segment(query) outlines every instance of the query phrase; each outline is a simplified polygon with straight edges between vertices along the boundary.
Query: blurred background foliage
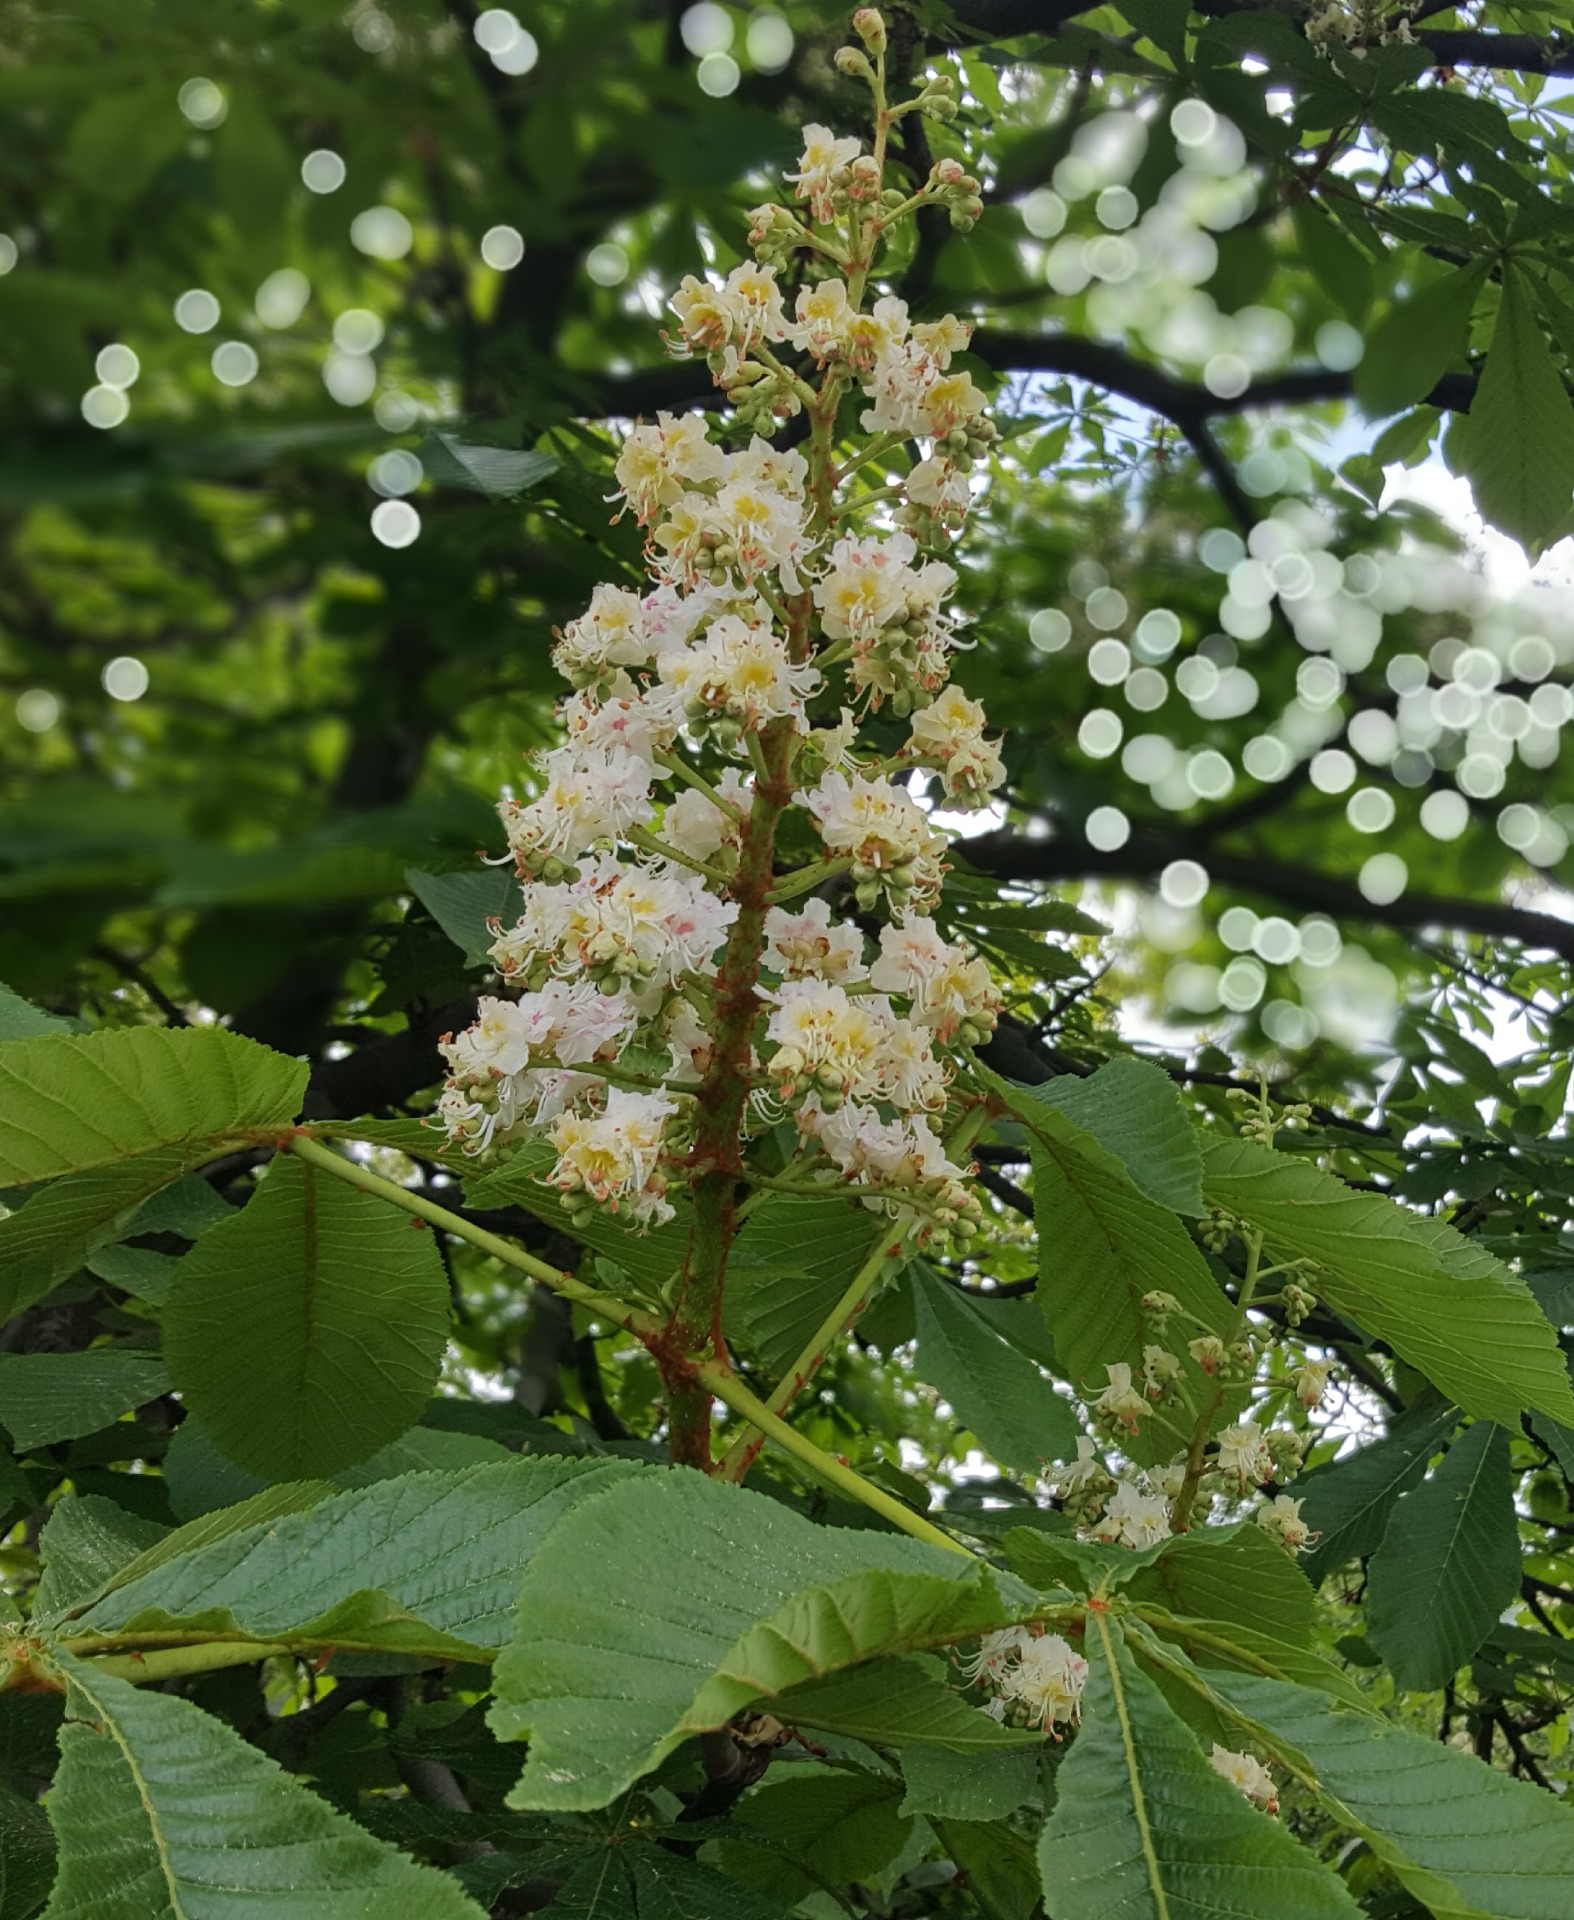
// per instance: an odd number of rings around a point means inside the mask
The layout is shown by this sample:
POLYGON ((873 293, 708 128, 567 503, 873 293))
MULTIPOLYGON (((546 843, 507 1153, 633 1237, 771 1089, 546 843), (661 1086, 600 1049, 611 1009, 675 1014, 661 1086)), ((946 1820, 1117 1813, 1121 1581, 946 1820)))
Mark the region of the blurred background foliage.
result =
MULTIPOLYGON (((1559 749, 1574 708, 1574 589, 1567 542, 1574 461, 1570 51, 1554 6, 1369 8, 1369 45, 1307 35, 1328 7, 917 0, 892 18, 900 60, 946 62, 966 89, 958 124, 909 130, 898 161, 922 173, 940 151, 978 156, 987 210, 971 235, 921 223, 903 289, 916 314, 968 313, 1004 434, 963 566, 975 646, 957 676, 1005 730, 1006 804, 971 830, 952 914, 1003 966, 1015 996, 994 1064, 1030 1080, 1140 1046, 1210 1107, 1260 1075, 1315 1107, 1311 1143, 1348 1177, 1441 1212, 1533 1271, 1560 1322, 1574 1313, 1568 1134, 1573 787, 1559 749)), ((491 803, 553 732, 550 636, 602 579, 638 577, 638 533, 606 504, 619 421, 709 400, 705 374, 660 356, 664 292, 703 261, 725 269, 804 120, 852 124, 857 104, 831 63, 847 9, 837 0, 756 9, 647 0, 517 0, 512 13, 422 0, 78 0, 68 12, 11 0, 0 19, 0 979, 53 1012, 98 1023, 223 1021, 313 1063, 310 1115, 419 1113, 434 1089, 437 1036, 469 1017, 482 921, 504 898, 474 858, 503 844, 491 803)), ((649 1363, 459 1256, 453 1382, 512 1398, 470 1421, 490 1438, 639 1446, 652 1418, 649 1363)), ((914 1496, 980 1457, 947 1405, 881 1358, 912 1337, 912 1301, 898 1289, 827 1376, 810 1431, 914 1496)), ((1469 1735, 1487 1753, 1500 1726, 1548 1768, 1567 1677, 1516 1642, 1476 1675, 1469 1735)), ((1548 1625, 1565 1601, 1568 1452, 1522 1440, 1529 1598, 1548 1625)), ((128 1322, 109 1274, 86 1276, 0 1333, 9 1348, 79 1346, 128 1322)), ((147 1478, 138 1496, 167 1520, 239 1495, 230 1471, 188 1447, 179 1505, 147 1478)), ((1408 1390, 1350 1338, 1340 1350, 1377 1384, 1340 1414, 1357 1428, 1408 1390)), ((79 1488, 133 1480, 81 1437, 54 1460, 79 1488)), ((985 1167, 1009 1234, 1012 1160, 985 1167)), ((1027 1252, 994 1277, 1030 1285, 1027 1252)))

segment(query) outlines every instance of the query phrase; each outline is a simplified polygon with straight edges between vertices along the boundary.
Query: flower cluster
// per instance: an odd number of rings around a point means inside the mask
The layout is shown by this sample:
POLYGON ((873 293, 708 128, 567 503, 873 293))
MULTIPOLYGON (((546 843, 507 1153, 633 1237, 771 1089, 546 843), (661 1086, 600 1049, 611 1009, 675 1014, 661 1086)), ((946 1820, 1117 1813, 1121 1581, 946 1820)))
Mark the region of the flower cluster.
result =
POLYGON ((1212 1767, 1251 1800, 1271 1814, 1278 1812, 1277 1788, 1267 1769, 1250 1753, 1226 1749, 1215 1742, 1209 1757, 1212 1767))
MULTIPOLYGON (((799 1185, 845 1187, 924 1232, 965 1244, 982 1215, 951 1149, 967 1050, 989 1038, 1001 1003, 984 961, 936 927, 948 846, 924 799, 929 786, 952 807, 983 806, 1005 775, 981 706, 948 681, 962 637, 950 604, 959 576, 938 553, 963 525, 975 467, 994 443, 983 392, 962 364, 971 327, 954 316, 915 324, 902 301, 873 279, 887 231, 925 205, 945 207, 960 227, 977 217, 977 182, 947 158, 914 193, 886 185, 882 148, 811 125, 786 203, 755 210, 750 258, 723 274, 686 277, 672 300, 674 351, 704 358, 735 413, 732 438, 713 437, 701 415, 662 413, 627 430, 615 457, 616 502, 644 531, 648 587, 602 584, 557 633, 552 660, 573 691, 562 705, 563 744, 537 757, 528 793, 499 807, 523 909, 490 949, 506 994, 483 999, 474 1025, 442 1043, 448 1071, 439 1117, 467 1152, 538 1139, 556 1156, 546 1178, 571 1210, 603 1206, 641 1227, 672 1216, 667 1188, 704 1158, 707 1116, 735 1109, 741 1145, 789 1118, 798 1143, 790 1171, 799 1185), (865 718, 880 709, 908 723, 905 743, 860 750, 865 718), (806 412, 813 427, 801 449, 772 443, 780 422, 806 412), (841 440, 850 411, 872 438, 841 440)), ((843 64, 874 86, 883 126, 907 111, 946 120, 956 109, 950 85, 931 80, 907 103, 884 102, 879 15, 865 9, 843 64)))
POLYGON ((996 1719, 1053 1732, 1057 1727, 1074 1724, 1080 1718, 1080 1704, 1088 1672, 1087 1661, 1060 1635, 1025 1626, 1014 1626, 984 1635, 975 1654, 961 1664, 964 1676, 988 1692, 985 1708, 996 1719))

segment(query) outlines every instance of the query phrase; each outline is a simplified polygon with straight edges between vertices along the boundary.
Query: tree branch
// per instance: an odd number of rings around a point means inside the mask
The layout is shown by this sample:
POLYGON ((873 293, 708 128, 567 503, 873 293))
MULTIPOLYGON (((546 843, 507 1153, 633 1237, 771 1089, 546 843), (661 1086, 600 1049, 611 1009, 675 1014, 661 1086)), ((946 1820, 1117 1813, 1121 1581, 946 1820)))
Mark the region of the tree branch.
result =
MULTIPOLYGON (((1540 912, 1491 901, 1476 901, 1409 892, 1382 906, 1368 901, 1350 881, 1246 853, 1230 853, 1208 845, 1201 854, 1212 877, 1245 891, 1264 894, 1309 911, 1399 928, 1438 926, 1509 939, 1574 960, 1574 924, 1540 912)), ((1069 839, 1031 840, 1015 832, 999 831, 964 842, 965 858, 979 873, 1010 880, 1058 880, 1099 877, 1154 880, 1171 861, 1199 857, 1197 837, 1139 834, 1115 852, 1099 852, 1069 839)))

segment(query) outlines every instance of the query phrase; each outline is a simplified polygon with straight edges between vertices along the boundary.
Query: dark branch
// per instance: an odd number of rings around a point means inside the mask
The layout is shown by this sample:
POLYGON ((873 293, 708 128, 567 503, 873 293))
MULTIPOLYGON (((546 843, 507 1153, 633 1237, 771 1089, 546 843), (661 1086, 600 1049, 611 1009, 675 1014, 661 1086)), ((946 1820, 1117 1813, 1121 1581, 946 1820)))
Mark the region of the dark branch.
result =
MULTIPOLYGON (((1108 343, 1074 335, 982 327, 974 336, 971 352, 999 373, 1042 373, 1082 379, 1171 421, 1191 440, 1201 462, 1223 489, 1225 482, 1215 467, 1223 462, 1206 429, 1212 419, 1270 407, 1350 399, 1354 393, 1353 374, 1319 367, 1298 369, 1253 382, 1237 395, 1223 397, 1108 343)), ((682 360, 618 375, 572 375, 571 395, 588 416, 638 417, 663 409, 677 410, 722 405, 703 363, 682 360)), ((1476 387, 1475 375, 1445 375, 1427 397, 1428 403, 1445 411, 1468 412, 1476 387)))
POLYGON ((1121 877, 1153 881, 1172 860, 1201 857, 1215 880, 1332 917, 1404 928, 1443 927, 1510 939, 1574 960, 1574 923, 1506 904, 1407 892, 1392 902, 1378 906, 1366 899, 1352 882, 1251 854, 1226 852, 1210 845, 1200 850, 1196 837, 1135 836, 1123 848, 1104 854, 1069 839, 1031 840, 1012 832, 992 832, 964 843, 965 859, 981 873, 1010 880, 1060 880, 1097 877, 1121 877))

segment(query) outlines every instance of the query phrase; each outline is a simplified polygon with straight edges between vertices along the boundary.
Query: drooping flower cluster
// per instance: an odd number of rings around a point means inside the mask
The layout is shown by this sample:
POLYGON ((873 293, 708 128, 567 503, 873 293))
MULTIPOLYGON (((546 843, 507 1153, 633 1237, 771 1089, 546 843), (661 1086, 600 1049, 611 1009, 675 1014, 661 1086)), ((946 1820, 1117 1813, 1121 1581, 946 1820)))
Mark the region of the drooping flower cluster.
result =
MULTIPOLYGON (((799 1143, 791 1171, 800 1183, 845 1185, 923 1231, 966 1241, 981 1211, 947 1145, 966 1050, 990 1036, 1001 1001, 984 962, 935 926, 948 845, 923 798, 929 780, 949 807, 983 806, 1005 776, 981 706, 948 682, 960 635, 949 605, 959 576, 937 553, 962 527, 974 468, 994 441, 982 390, 957 362, 971 329, 955 317, 913 324, 902 300, 872 281, 887 229, 925 205, 944 206, 963 228, 977 216, 977 182, 947 158, 913 194, 885 185, 882 160, 852 137, 808 126, 791 206, 773 203, 752 215, 754 257, 723 275, 686 277, 673 299, 674 351, 705 358, 744 433, 715 439, 700 414, 661 414, 626 431, 615 459, 616 501, 644 530, 649 589, 603 583, 558 633, 552 660, 574 691, 561 708, 564 744, 537 757, 529 793, 499 807, 523 899, 515 924, 498 927, 491 958, 514 998, 488 996, 473 1027, 442 1043, 449 1074, 439 1115, 467 1152, 538 1138, 556 1154, 548 1179, 571 1210, 603 1205, 637 1226, 663 1221, 708 1112, 743 1091, 738 1130, 751 1137, 790 1117, 799 1143), (859 751, 864 718, 880 708, 910 723, 905 746, 859 751), (804 451, 771 442, 780 422, 807 411, 814 425, 804 451), (867 440, 838 440, 855 389, 867 440)), ((929 80, 917 98, 889 110, 949 119, 956 107, 948 83, 929 80)), ((883 32, 872 12, 858 18, 867 46, 883 32)))
POLYGON ((984 1635, 975 1653, 961 1663, 965 1678, 982 1686, 989 1696, 984 1708, 992 1717, 1052 1733, 1059 1727, 1075 1724, 1080 1716, 1081 1699, 1088 1673, 1088 1663, 1061 1635, 1017 1625, 984 1635))

